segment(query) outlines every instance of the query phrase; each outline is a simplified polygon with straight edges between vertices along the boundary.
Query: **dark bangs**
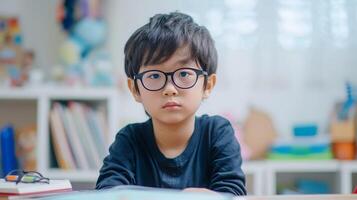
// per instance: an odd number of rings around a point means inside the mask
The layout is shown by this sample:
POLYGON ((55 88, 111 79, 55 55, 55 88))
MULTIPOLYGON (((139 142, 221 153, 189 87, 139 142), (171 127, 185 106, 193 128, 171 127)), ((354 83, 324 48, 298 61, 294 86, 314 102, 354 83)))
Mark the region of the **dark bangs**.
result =
POLYGON ((175 52, 179 48, 187 46, 189 49, 191 54, 191 58, 199 64, 209 75, 216 72, 217 62, 217 53, 212 39, 208 31, 205 27, 197 25, 190 16, 180 13, 175 12, 168 14, 158 14, 151 18, 149 23, 140 28, 130 37, 125 46, 124 52, 125 54, 125 71, 127 76, 131 78, 138 73, 141 66, 155 65, 160 64, 168 60, 175 52))

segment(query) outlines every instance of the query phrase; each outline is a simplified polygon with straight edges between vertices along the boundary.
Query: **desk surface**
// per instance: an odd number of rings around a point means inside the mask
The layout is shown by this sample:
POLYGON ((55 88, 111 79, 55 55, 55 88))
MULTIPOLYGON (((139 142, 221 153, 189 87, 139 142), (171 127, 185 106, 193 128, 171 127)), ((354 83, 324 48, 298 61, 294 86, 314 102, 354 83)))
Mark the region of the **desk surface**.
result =
POLYGON ((357 195, 351 195, 353 194, 345 195, 340 194, 322 195, 286 195, 264 196, 253 196, 233 197, 229 195, 221 195, 206 193, 193 193, 170 190, 153 190, 149 191, 141 190, 108 190, 96 191, 85 191, 65 193, 60 195, 56 195, 48 198, 44 197, 44 199, 49 200, 76 200, 80 199, 91 200, 153 200, 357 200, 357 195))
POLYGON ((337 195, 286 195, 266 196, 252 196, 240 197, 236 197, 235 200, 357 200, 357 195, 341 195, 335 194, 337 195))

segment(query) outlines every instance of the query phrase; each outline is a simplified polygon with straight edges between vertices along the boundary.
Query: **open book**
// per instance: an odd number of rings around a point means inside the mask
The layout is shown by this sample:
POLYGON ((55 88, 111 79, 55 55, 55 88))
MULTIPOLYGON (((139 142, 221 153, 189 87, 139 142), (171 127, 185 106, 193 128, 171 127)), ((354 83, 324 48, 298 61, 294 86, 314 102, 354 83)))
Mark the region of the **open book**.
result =
POLYGON ((8 182, 3 179, 0 179, 0 196, 21 195, 37 194, 53 192, 64 192, 73 190, 71 184, 69 180, 50 180, 49 183, 21 183, 21 182, 17 184, 14 182, 8 182))

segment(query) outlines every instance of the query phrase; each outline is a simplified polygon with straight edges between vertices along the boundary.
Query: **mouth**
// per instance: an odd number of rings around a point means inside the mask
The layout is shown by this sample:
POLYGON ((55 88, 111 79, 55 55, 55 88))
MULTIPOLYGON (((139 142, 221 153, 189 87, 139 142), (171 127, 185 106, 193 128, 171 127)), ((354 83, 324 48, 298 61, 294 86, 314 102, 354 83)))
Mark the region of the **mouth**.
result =
POLYGON ((175 102, 169 102, 165 104, 161 107, 164 109, 177 109, 181 107, 181 105, 175 102))

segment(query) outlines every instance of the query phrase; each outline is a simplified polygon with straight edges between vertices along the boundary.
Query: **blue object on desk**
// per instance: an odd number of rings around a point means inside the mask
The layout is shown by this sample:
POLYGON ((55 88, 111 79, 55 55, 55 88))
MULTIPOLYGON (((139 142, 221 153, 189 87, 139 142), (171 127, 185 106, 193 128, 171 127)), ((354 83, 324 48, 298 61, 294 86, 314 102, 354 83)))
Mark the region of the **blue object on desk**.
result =
POLYGON ((293 128, 293 133, 295 137, 302 137, 309 136, 313 136, 317 135, 317 131, 318 131, 317 125, 313 124, 309 125, 298 125, 293 128))
POLYGON ((0 131, 1 149, 1 155, 2 171, 2 175, 4 176, 11 171, 15 169, 17 169, 17 164, 15 152, 15 143, 14 134, 15 134, 13 126, 9 125, 4 126, 0 131))

